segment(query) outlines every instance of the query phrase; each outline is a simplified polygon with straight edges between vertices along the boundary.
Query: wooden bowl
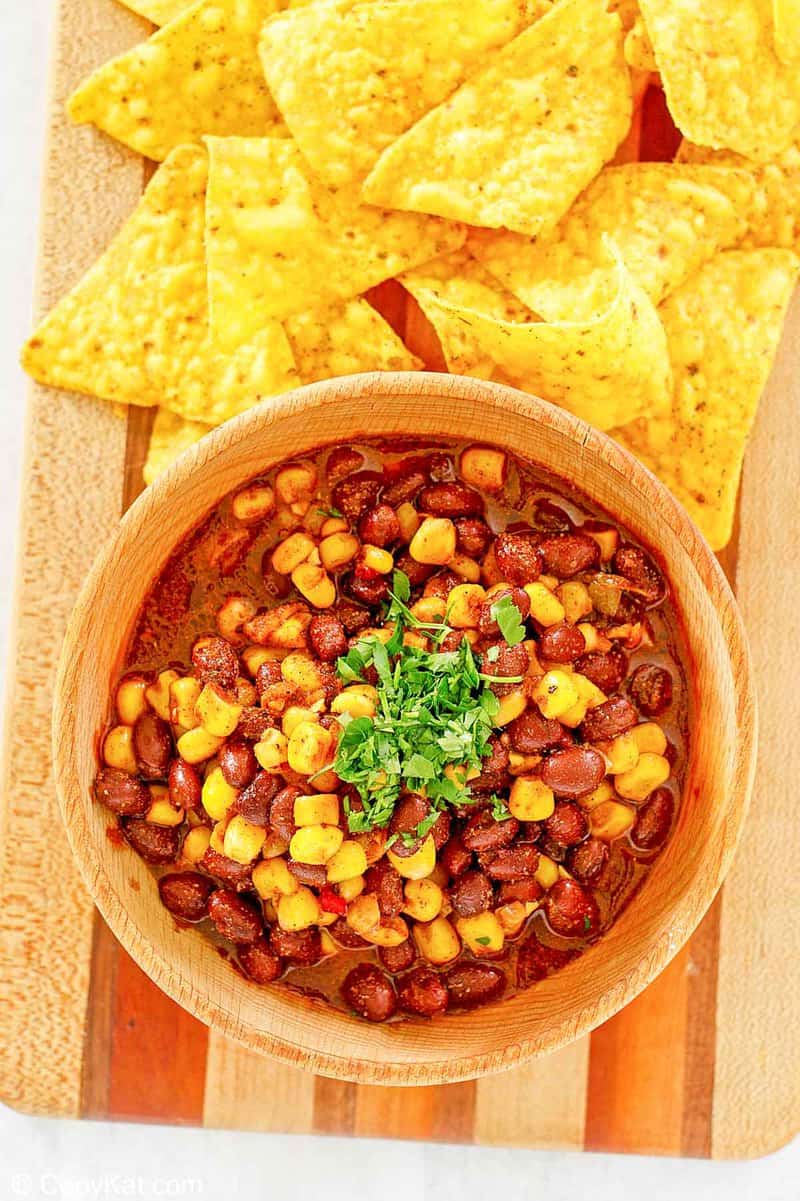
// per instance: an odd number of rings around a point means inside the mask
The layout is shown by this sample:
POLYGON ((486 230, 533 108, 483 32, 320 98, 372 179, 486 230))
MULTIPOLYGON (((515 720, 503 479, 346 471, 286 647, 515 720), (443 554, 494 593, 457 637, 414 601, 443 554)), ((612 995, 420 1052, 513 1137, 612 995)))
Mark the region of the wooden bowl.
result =
POLYGON ((54 760, 63 815, 74 854, 99 911, 123 946, 162 989, 201 1020, 251 1048, 321 1074, 357 1082, 426 1085, 455 1081, 508 1068, 584 1035, 628 1003, 662 970, 695 929, 724 879, 745 816, 754 767, 756 714, 749 656, 740 616, 719 564, 683 510, 658 481, 608 438, 558 408, 506 387, 443 374, 375 374, 318 383, 269 402, 222 427, 188 452, 132 506, 93 568, 68 627, 57 682, 54 717, 54 760), (640 892, 600 941, 571 965, 520 995, 469 1014, 377 1027, 279 988, 257 988, 232 970, 201 932, 177 931, 142 860, 108 840, 109 815, 91 800, 99 734, 108 719, 112 682, 145 594, 177 543, 230 491, 275 463, 328 442, 352 442, 358 434, 457 438, 489 441, 505 447, 574 482, 662 557, 685 628, 691 666, 691 711, 705 719, 693 722, 687 783, 674 835, 640 892))

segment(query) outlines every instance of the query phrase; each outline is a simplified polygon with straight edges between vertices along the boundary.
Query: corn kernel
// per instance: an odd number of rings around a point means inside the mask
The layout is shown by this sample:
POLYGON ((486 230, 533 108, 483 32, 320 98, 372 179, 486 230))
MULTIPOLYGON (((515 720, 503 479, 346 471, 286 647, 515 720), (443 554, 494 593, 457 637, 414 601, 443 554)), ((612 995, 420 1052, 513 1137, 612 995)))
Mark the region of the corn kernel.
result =
POLYGON ((322 686, 322 677, 317 662, 309 655, 303 652, 295 651, 288 654, 281 662, 281 674, 284 681, 306 692, 314 692, 322 686))
POLYGON ((327 881, 332 884, 339 884, 361 876, 367 869, 367 859, 366 854, 362 846, 354 840, 347 838, 341 845, 337 851, 329 860, 327 864, 327 881))
POLYGON ((480 581, 481 575, 481 567, 475 560, 461 553, 456 553, 450 560, 448 564, 448 568, 465 581, 471 583, 476 584, 480 581))
POLYGON ((292 571, 291 576, 293 584, 312 606, 322 609, 329 608, 334 604, 336 597, 336 590, 334 584, 323 567, 308 563, 302 563, 292 571))
POLYGON ((231 819, 227 826, 224 838, 224 852, 225 856, 241 864, 249 864, 259 855, 266 836, 266 829, 251 824, 240 814, 236 814, 231 819))
POLYGON ((290 464, 280 469, 275 480, 275 492, 282 503, 290 506, 311 500, 318 481, 318 473, 313 463, 305 461, 294 464, 290 464))
POLYGON ((379 926, 381 921, 381 914, 377 898, 373 893, 360 895, 349 904, 346 916, 347 925, 358 933, 365 937, 379 926))
POLYGON ((428 923, 416 923, 413 928, 413 937, 420 954, 428 961, 436 965, 441 965, 451 961, 459 956, 461 944, 458 934, 446 917, 440 915, 428 923))
POLYGON ((564 608, 565 620, 571 624, 577 624, 581 618, 592 612, 593 605, 586 586, 581 581, 569 580, 560 584, 556 590, 556 594, 564 608))
POLYGON ((608 762, 607 770, 610 775, 616 775, 628 772, 635 767, 639 759, 639 750, 637 742, 630 731, 626 731, 602 747, 603 751, 608 762))
POLYGON ((615 793, 612 785, 608 780, 604 780, 589 794, 580 798, 578 802, 583 809, 591 810, 605 802, 615 798, 615 793))
MULTIPOLYGON (((336 794, 319 793, 315 794, 298 796, 294 803, 293 815, 295 826, 299 827, 317 825, 338 825, 340 813, 339 798, 336 794)), ((353 871, 349 874, 358 874, 353 871)))
POLYGON ((379 925, 363 936, 376 946, 391 947, 399 946, 408 939, 409 933, 407 924, 400 916, 383 919, 379 925))
POLYGON ((319 722, 319 713, 316 709, 295 705, 291 705, 284 711, 282 719, 282 731, 289 739, 297 726, 305 722, 314 724, 319 722))
POLYGON ((457 918, 456 927, 461 938, 469 950, 477 956, 495 954, 503 949, 505 938, 503 928, 495 914, 489 910, 472 916, 457 918))
POLYGON ((202 801, 203 807, 210 817, 215 821, 223 820, 232 804, 238 796, 238 790, 234 788, 225 780, 220 767, 216 765, 207 775, 202 787, 202 801))
POLYGON ((486 599, 486 591, 479 583, 465 583, 454 587, 448 596, 447 609, 447 623, 454 629, 477 629, 479 625, 481 612, 486 599))
MULTIPOLYGON (((348 903, 354 900, 363 893, 365 886, 364 876, 360 874, 337 882, 340 896, 348 903)), ((336 858, 335 855, 328 865, 330 870, 330 865, 336 858)))
POLYGON ((530 616, 541 625, 548 627, 563 621, 565 617, 564 607, 559 599, 541 580, 524 585, 524 590, 528 594, 531 605, 530 616))
POLYGON ((580 623, 577 627, 584 637, 586 653, 591 653, 599 651, 608 651, 612 645, 608 638, 601 634, 593 624, 589 623, 580 623))
POLYGON ((289 869, 285 859, 278 857, 267 860, 262 860, 253 868, 252 875, 253 884, 259 896, 265 900, 273 900, 278 897, 292 895, 298 891, 299 884, 296 878, 289 869))
POLYGON ((287 651, 253 645, 249 645, 240 653, 248 674, 255 679, 258 670, 264 663, 285 657, 287 651))
POLYGON ((526 755, 510 749, 509 754, 509 771, 511 775, 516 777, 532 773, 541 761, 541 756, 536 754, 526 755))
MULTIPOLYGON (((321 929, 320 934, 320 946, 323 959, 339 952, 340 948, 327 929, 321 929)), ((333 916, 335 921, 336 916, 335 913, 333 916)))
POLYGON ((116 695, 116 709, 121 724, 133 726, 141 715, 147 711, 148 705, 146 694, 148 686, 147 681, 141 677, 129 677, 122 681, 118 687, 116 695))
POLYGON ((379 860, 384 853, 388 836, 385 829, 376 828, 370 831, 355 836, 355 840, 364 850, 367 860, 367 864, 370 866, 379 860))
POLYGON ((398 506, 396 513, 398 519, 402 541, 405 543, 409 543, 419 527, 420 522, 420 518, 414 506, 410 502, 405 502, 398 506))
POLYGON ((333 740, 331 733, 317 722, 301 721, 293 730, 289 737, 287 757, 289 765, 292 770, 304 775, 310 776, 322 770, 330 764, 334 753, 333 740))
POLYGON ((210 733, 200 725, 181 735, 177 742, 178 755, 188 763, 194 765, 206 761, 214 756, 224 743, 225 739, 210 733))
POLYGON ((580 699, 577 687, 571 675, 562 670, 555 670, 545 673, 534 689, 532 695, 534 700, 543 716, 548 719, 557 719, 575 705, 580 699))
POLYGON ((119 725, 112 728, 105 737, 103 745, 103 759, 107 766, 135 775, 138 771, 138 765, 133 746, 133 727, 126 725, 119 725))
POLYGON ((592 809, 589 816, 590 828, 593 836, 604 841, 612 841, 628 831, 635 821, 635 810, 631 807, 610 799, 592 809))
POLYGON ((196 710, 196 705, 202 691, 202 684, 196 678, 190 676, 177 679, 170 686, 170 721, 184 730, 194 729, 200 723, 196 710))
POLYGON ((410 611, 417 620, 423 623, 441 623, 447 611, 448 603, 444 598, 434 595, 424 596, 412 605, 410 611))
POLYGON ((539 777, 528 778, 520 777, 515 779, 510 791, 508 806, 512 815, 519 821, 532 822, 544 820, 551 816, 555 807, 554 792, 539 777))
POLYGON ((228 597, 217 612, 216 621, 218 631, 223 637, 232 642, 241 642, 241 626, 257 614, 257 607, 251 599, 238 595, 233 595, 228 597))
POLYGON ((446 565, 456 552, 456 531, 453 523, 449 518, 426 517, 412 538, 409 549, 412 558, 417 562, 430 565, 446 565))
POLYGON ((306 561, 316 548, 314 541, 304 532, 295 532, 282 541, 273 551, 271 559, 273 570, 280 575, 291 575, 295 568, 306 561))
POLYGON ((285 734, 276 729, 267 729, 259 742, 254 745, 254 753, 259 764, 265 771, 276 772, 287 762, 288 740, 285 734))
POLYGON ((387 853, 388 858, 403 879, 418 880, 430 875, 436 865, 436 850, 433 836, 428 834, 417 851, 410 856, 402 857, 395 855, 390 849, 387 853))
POLYGON ((460 473, 463 480, 478 489, 493 493, 501 491, 505 483, 507 472, 507 456, 505 452, 494 448, 476 445, 463 450, 460 460, 460 473))
POLYGON ((648 752, 663 756, 667 748, 667 739, 661 727, 656 722, 644 722, 632 728, 629 732, 636 742, 640 754, 648 752))
POLYGON ((536 872, 534 878, 541 888, 547 890, 555 884, 559 877, 558 866, 556 862, 547 856, 540 854, 536 872))
POLYGON ((390 552, 382 548, 369 544, 364 544, 361 553, 363 563, 369 568, 383 575, 391 573, 394 566, 394 558, 390 552))
POLYGON ((404 633, 402 642, 404 646, 411 647, 415 647, 419 649, 426 650, 430 649, 430 641, 427 636, 417 631, 411 630, 404 633))
POLYGON ((149 789, 151 800, 151 806, 145 817, 147 821, 155 825, 173 828, 181 825, 186 817, 183 808, 176 808, 171 802, 169 796, 169 790, 165 785, 157 784, 150 784, 149 789))
POLYGON ((309 888, 300 885, 295 892, 289 895, 280 895, 275 902, 277 910, 278 923, 283 930, 290 931, 297 931, 309 928, 320 921, 322 913, 317 897, 309 888))
POLYGON ((360 546, 359 540, 354 535, 341 531, 324 538, 320 545, 319 550, 322 564, 329 572, 336 572, 340 570, 353 560, 358 553, 360 546))
POLYGON ((274 511, 275 505, 275 498, 273 489, 267 484, 255 484, 247 487, 238 492, 232 501, 232 511, 235 518, 244 525, 253 524, 262 521, 274 511))
POLYGON ((497 919, 505 935, 513 938, 521 930, 529 915, 525 903, 518 901, 512 901, 498 907, 494 912, 497 919))
POLYGON ((347 520, 341 517, 327 517, 321 525, 319 532, 321 538, 324 539, 338 533, 344 533, 348 531, 348 524, 347 520))
POLYGON ((146 688, 145 695, 148 702, 160 718, 166 721, 170 721, 170 686, 178 677, 179 673, 171 668, 159 673, 155 683, 146 688))
POLYGON ((492 720, 496 727, 504 727, 521 715, 527 707, 527 696, 523 688, 517 687, 505 695, 499 698, 499 709, 492 720))
POLYGON ((408 880, 404 889, 404 904, 403 909, 413 920, 423 922, 432 921, 441 911, 444 895, 441 887, 430 879, 408 880))
POLYGON ((196 713, 204 730, 209 734, 223 738, 228 737, 236 729, 243 706, 228 700, 218 687, 209 682, 202 690, 196 702, 196 713))
POLYGON ((188 832, 182 847, 182 855, 187 862, 194 864, 199 863, 209 846, 212 831, 206 826, 196 826, 188 832))
POLYGON ((224 855, 224 836, 227 823, 225 819, 215 823, 211 832, 209 846, 211 850, 220 855, 224 855))
POLYGON ((289 845, 288 841, 281 837, 277 832, 268 827, 266 834, 265 840, 261 850, 262 859, 271 859, 283 855, 288 851, 289 845))
POLYGON ((660 755, 649 752, 641 754, 637 763, 631 770, 615 776, 615 787, 621 797, 637 802, 643 802, 653 790, 666 782, 670 774, 670 765, 667 759, 660 755))
POLYGON ((344 839, 343 831, 336 826, 317 825, 304 827, 294 833, 290 842, 290 855, 299 862, 311 865, 320 865, 327 864, 340 848, 344 839))

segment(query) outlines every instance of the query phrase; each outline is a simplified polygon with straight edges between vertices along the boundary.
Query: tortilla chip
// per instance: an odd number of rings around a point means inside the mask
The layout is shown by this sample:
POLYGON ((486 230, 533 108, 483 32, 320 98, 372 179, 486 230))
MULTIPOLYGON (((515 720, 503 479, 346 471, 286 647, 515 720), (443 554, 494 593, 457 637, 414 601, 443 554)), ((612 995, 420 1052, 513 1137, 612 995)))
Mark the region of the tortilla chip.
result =
MULTIPOLYGON (((467 345, 468 353, 494 361, 502 379, 554 402, 601 429, 625 423, 619 413, 643 415, 669 406, 671 380, 665 336, 654 307, 617 256, 616 269, 619 289, 607 311, 593 321, 552 323, 508 320, 494 312, 454 302, 416 284, 413 292, 437 333, 449 364, 467 345)), ((474 286, 470 282, 449 286, 452 290, 474 286)), ((496 303, 508 304, 503 297, 496 303)))
POLYGON ((157 26, 166 25, 188 9, 194 0, 121 0, 127 7, 157 26))
POLYGON ((523 322, 535 320, 534 315, 515 297, 502 289, 498 283, 465 248, 405 273, 399 280, 412 295, 439 335, 446 364, 449 372, 487 379, 495 378, 497 366, 492 357, 484 353, 464 324, 450 315, 436 302, 443 301, 459 310, 475 310, 502 322, 523 322))
POLYGON ((625 36, 624 45, 625 60, 634 71, 652 73, 658 70, 649 36, 641 14, 638 14, 625 36))
POLYGON ((800 260, 786 249, 726 251, 706 264, 662 305, 659 311, 667 335, 675 379, 674 400, 669 415, 646 419, 613 431, 613 436, 642 460, 682 502, 715 551, 725 546, 730 539, 745 446, 780 338, 785 313, 795 285, 800 260))
POLYGON ((748 229, 741 243, 741 248, 774 247, 793 249, 800 252, 800 135, 789 148, 772 163, 757 164, 731 151, 714 151, 684 140, 679 149, 676 161, 727 166, 749 171, 755 190, 748 203, 740 209, 740 214, 747 223, 748 229))
POLYGON ((440 103, 481 66, 485 55, 508 42, 551 7, 551 0, 462 0, 457 6, 450 0, 334 0, 279 14, 265 24, 259 49, 267 81, 281 113, 310 165, 330 186, 341 186, 364 178, 386 148, 432 108, 440 103))
POLYGON ((207 220, 207 247, 213 335, 222 349, 234 347, 246 340, 270 318, 284 318, 354 297, 384 280, 464 243, 465 230, 435 218, 386 211, 361 204, 354 189, 330 190, 310 173, 295 143, 281 139, 211 138, 207 220))
POLYGON ((616 14, 620 19, 623 30, 627 33, 634 25, 637 19, 640 15, 638 0, 608 0, 607 7, 609 12, 616 14))
POLYGON ((770 0, 682 0, 639 0, 662 79, 670 112, 681 133, 692 141, 715 148, 728 148, 763 163, 787 149, 800 119, 800 82, 796 71, 779 61, 773 46, 770 0))
POLYGON ((284 325, 303 383, 366 371, 407 371, 420 369, 421 363, 409 350, 387 322, 365 299, 357 298, 320 311, 301 314, 288 318, 284 325))
POLYGON ((228 357, 218 354, 209 336, 204 231, 204 203, 208 163, 203 147, 182 147, 175 151, 156 174, 135 211, 101 259, 40 325, 23 350, 23 365, 39 382, 122 402, 146 406, 163 405, 186 418, 214 424, 245 410, 263 398, 298 384, 291 351, 280 323, 267 323, 252 340, 228 357))
POLYGON ((212 427, 196 421, 188 421, 167 409, 158 408, 151 434, 146 461, 143 470, 144 482, 149 485, 160 475, 187 449, 208 433, 212 427))
POLYGON ((280 0, 201 0, 145 42, 101 67, 78 88, 68 102, 69 115, 78 123, 90 122, 145 156, 161 161, 178 145, 199 140, 204 135, 264 135, 279 117, 265 82, 257 51, 258 38, 263 21, 280 7, 280 0))
POLYGON ((780 60, 785 64, 796 67, 800 62, 800 0, 773 0, 774 36, 775 49, 780 60))
POLYGON ((420 212, 427 212, 490 228, 504 227, 534 236, 553 227, 581 191, 613 155, 629 130, 632 111, 630 80, 623 58, 620 21, 606 12, 604 0, 562 0, 555 8, 490 58, 486 66, 441 105, 430 112, 384 152, 363 186, 367 202, 420 212))
POLYGON ((630 272, 656 305, 718 250, 735 244, 746 232, 746 224, 736 210, 751 198, 754 186, 749 173, 723 168, 686 166, 664 163, 633 163, 604 169, 550 235, 532 239, 508 232, 476 231, 469 238, 470 251, 512 292, 546 321, 585 319, 608 307, 619 285, 602 236, 609 235, 630 272))

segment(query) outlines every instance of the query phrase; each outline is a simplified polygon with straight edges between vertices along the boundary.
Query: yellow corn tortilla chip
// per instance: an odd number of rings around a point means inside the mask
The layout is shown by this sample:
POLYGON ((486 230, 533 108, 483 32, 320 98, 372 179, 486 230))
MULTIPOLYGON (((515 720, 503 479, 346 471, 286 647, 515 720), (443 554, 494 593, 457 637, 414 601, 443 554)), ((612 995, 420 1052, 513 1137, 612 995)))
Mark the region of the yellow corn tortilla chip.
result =
POLYGON ((776 53, 782 62, 791 66, 797 66, 800 62, 800 0, 773 0, 774 36, 776 53))
POLYGON ((558 404, 603 430, 622 423, 619 413, 642 415, 667 407, 672 386, 665 335, 654 307, 616 255, 618 287, 614 300, 600 317, 584 322, 518 322, 441 298, 434 291, 415 286, 414 294, 439 336, 446 358, 470 342, 477 354, 494 361, 503 380, 558 404))
POLYGON ((40 325, 23 350, 23 365, 39 382, 126 403, 146 406, 163 405, 186 418, 214 424, 245 410, 261 399, 298 384, 293 358, 282 326, 277 322, 265 323, 251 341, 226 357, 216 352, 209 335, 204 232, 207 158, 202 146, 178 148, 158 171, 133 214, 101 259, 40 325))
POLYGON ((640 12, 638 0, 608 0, 607 7, 609 12, 616 14, 620 19, 623 30, 627 33, 635 24, 640 12))
POLYGON ((463 323, 448 316, 436 301, 443 301, 459 310, 468 309, 483 313, 499 321, 522 322, 535 320, 534 315, 515 297, 502 289, 498 283, 465 248, 405 273, 399 281, 411 293, 440 335, 444 356, 449 372, 487 379, 495 378, 497 366, 492 357, 484 353, 463 323))
POLYGON ((724 168, 688 166, 665 163, 633 163, 604 169, 586 190, 551 234, 532 239, 504 231, 475 230, 468 240, 471 252, 512 292, 546 321, 585 319, 608 307, 619 284, 602 237, 609 235, 630 272, 656 305, 718 250, 736 244, 748 227, 736 209, 750 198, 755 187, 748 173, 724 168))
POLYGON ((775 247, 800 250, 800 135, 792 145, 772 163, 758 164, 731 151, 715 151, 684 140, 679 149, 676 161, 726 166, 747 171, 753 181, 754 191, 749 202, 739 209, 749 228, 741 242, 741 248, 762 247, 775 247))
POLYGON ((550 12, 489 58, 488 64, 441 105, 431 111, 384 152, 364 184, 363 197, 370 203, 428 213, 491 228, 505 227, 534 236, 553 227, 580 192, 612 156, 628 132, 632 111, 630 80, 622 52, 620 20, 606 12, 604 0, 563 0, 550 12))
POLYGON ((551 0, 462 0, 454 6, 453 0, 333 0, 278 14, 265 24, 259 49, 265 74, 276 103, 309 164, 330 186, 341 186, 365 178, 382 151, 480 67, 485 55, 505 44, 551 7, 551 0))
POLYGON ((419 369, 421 363, 408 349, 384 318, 364 299, 358 298, 319 311, 300 314, 286 319, 284 325, 303 383, 366 371, 406 371, 419 369))
POLYGON ((187 10, 192 5, 192 0, 120 0, 123 4, 155 25, 160 26, 166 25, 187 10))
POLYGON ((187 449, 208 433, 212 427, 196 421, 187 420, 164 408, 159 408, 156 414, 148 448, 147 458, 143 470, 144 482, 149 485, 160 475, 187 449))
POLYGON ((198 140, 204 135, 266 135, 279 116, 265 82, 257 50, 259 33, 264 20, 280 7, 280 0, 200 0, 142 44, 106 64, 80 85, 68 102, 69 115, 78 123, 90 122, 147 157, 161 161, 178 145, 198 140))
POLYGON ((210 168, 207 207, 207 245, 212 331, 221 349, 236 347, 271 318, 281 319, 353 297, 406 269, 460 246, 466 237, 464 229, 432 217, 387 211, 362 205, 354 189, 331 190, 310 174, 296 144, 286 139, 209 138, 210 168))
POLYGON ((624 44, 624 53, 626 61, 634 71, 651 73, 657 71, 657 65, 650 40, 642 17, 639 13, 626 34, 624 44))
POLYGON ((614 437, 635 454, 672 490, 716 551, 730 540, 743 456, 760 397, 771 368, 800 263, 794 253, 779 249, 725 251, 706 264, 661 306, 659 312, 666 332, 675 379, 673 404, 668 415, 649 417, 612 432, 614 437))
POLYGON ((768 0, 669 0, 639 0, 662 79, 670 112, 684 136, 707 147, 732 149, 758 161, 767 161, 787 148, 800 119, 800 82, 796 71, 779 61, 773 45, 772 12, 768 0))

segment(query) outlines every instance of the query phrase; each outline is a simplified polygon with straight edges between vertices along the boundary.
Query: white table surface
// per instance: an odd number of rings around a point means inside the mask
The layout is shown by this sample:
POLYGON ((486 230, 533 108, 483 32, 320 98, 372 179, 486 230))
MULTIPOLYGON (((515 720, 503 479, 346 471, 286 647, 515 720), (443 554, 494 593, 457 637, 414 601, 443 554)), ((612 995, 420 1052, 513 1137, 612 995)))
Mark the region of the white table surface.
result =
MULTIPOLYGON (((285 1136, 272 1136, 46 1120, 18 1115, 0 1107, 0 1201, 15 1198, 197 1197, 217 1201, 318 1193, 328 1201, 393 1201, 411 1197, 418 1201, 462 1201, 500 1194, 511 1198, 667 1201, 671 1198, 749 1201, 789 1201, 800 1196, 800 1142, 760 1161, 716 1164, 695 1161, 533 1152, 285 1136)), ((0 369, 3 448, 0 497, 0 685, 3 681, 11 615, 17 518, 24 440, 25 380, 17 364, 18 349, 28 330, 33 282, 48 59, 54 0, 5 0, 0 43, 0 265, 0 369)))

